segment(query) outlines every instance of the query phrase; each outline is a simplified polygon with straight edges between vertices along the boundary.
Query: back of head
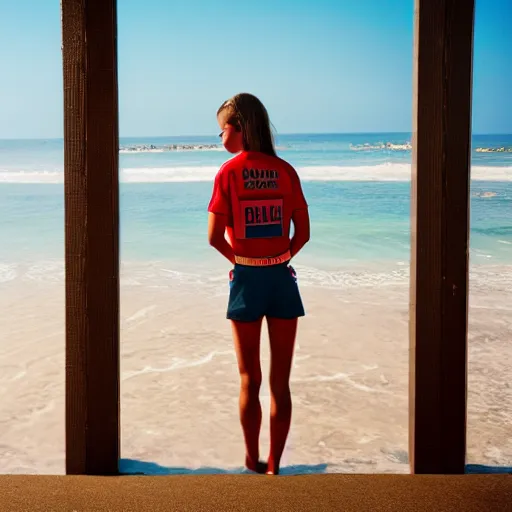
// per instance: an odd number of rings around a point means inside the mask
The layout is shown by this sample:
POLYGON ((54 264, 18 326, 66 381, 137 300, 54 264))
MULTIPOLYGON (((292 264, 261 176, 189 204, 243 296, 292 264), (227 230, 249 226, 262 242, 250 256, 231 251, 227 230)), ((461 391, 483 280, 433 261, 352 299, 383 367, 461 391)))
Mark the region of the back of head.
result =
POLYGON ((273 137, 268 112, 260 100, 254 95, 247 93, 239 93, 223 103, 217 113, 217 117, 222 113, 227 114, 226 122, 229 124, 242 131, 244 150, 260 152, 272 156, 276 156, 273 137))

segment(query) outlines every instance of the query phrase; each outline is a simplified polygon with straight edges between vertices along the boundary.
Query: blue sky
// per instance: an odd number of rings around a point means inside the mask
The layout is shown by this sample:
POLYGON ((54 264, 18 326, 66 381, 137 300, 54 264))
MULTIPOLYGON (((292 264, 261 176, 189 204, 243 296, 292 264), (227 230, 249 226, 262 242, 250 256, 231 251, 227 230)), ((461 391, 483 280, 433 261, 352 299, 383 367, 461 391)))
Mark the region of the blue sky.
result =
MULTIPOLYGON (((264 0, 234 3, 223 0, 184 1, 154 0, 119 0, 119 72, 121 136, 216 134, 215 112, 220 102, 238 91, 257 93, 268 107, 274 125, 279 133, 411 131, 413 0, 264 0)), ((60 2, 56 0, 26 0, 19 2, 0 0, 0 138, 62 137, 62 92, 60 2)), ((479 0, 477 4, 475 32, 473 128, 475 133, 512 133, 512 30, 512 2, 508 0, 479 0)))

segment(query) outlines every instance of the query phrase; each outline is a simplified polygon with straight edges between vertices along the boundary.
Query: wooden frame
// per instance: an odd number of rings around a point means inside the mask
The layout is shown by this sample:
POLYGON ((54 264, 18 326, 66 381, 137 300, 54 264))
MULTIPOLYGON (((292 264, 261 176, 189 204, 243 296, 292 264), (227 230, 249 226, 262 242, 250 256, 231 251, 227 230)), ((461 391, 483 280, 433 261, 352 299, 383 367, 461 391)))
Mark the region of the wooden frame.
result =
POLYGON ((66 473, 71 474, 114 474, 118 472, 119 442, 119 258, 118 240, 119 224, 118 201, 118 106, 117 76, 116 0, 62 0, 64 89, 65 195, 66 305, 66 473))
POLYGON ((415 0, 413 146, 411 219, 412 225, 411 263, 409 437, 410 464, 412 473, 464 473, 466 450, 467 326, 470 164, 471 138, 471 106, 474 0, 415 0))
MULTIPOLYGON (((474 0, 416 0, 415 8, 412 230, 410 333, 410 443, 411 471, 415 473, 464 473, 465 449, 467 339, 468 213, 470 154, 472 53, 474 0)), ((62 0, 65 134, 66 304, 66 472, 77 474, 115 474, 118 470, 119 448, 119 293, 118 121, 116 0, 62 0)))

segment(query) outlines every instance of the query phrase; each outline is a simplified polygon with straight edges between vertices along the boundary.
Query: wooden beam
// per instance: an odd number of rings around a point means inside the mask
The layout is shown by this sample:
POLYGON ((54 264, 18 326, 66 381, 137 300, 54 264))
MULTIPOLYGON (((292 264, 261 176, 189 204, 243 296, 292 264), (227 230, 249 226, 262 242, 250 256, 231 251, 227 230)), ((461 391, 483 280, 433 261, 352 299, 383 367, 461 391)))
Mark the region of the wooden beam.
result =
POLYGON ((65 210, 66 312, 66 473, 71 474, 115 474, 118 470, 119 448, 119 261, 118 238, 119 225, 118 200, 118 114, 116 0, 62 0, 64 95, 65 210))
POLYGON ((412 473, 451 474, 464 473, 466 445, 468 258, 472 77, 474 0, 415 0, 413 149, 411 214, 412 232, 410 327, 410 461, 412 473))

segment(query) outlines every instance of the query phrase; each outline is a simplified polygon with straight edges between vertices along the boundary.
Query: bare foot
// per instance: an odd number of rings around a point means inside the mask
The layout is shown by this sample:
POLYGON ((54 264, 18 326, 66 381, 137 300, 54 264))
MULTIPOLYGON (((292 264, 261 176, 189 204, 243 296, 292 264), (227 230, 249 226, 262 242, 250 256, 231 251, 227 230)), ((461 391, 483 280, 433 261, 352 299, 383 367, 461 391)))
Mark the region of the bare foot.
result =
POLYGON ((279 463, 276 464, 275 460, 273 459, 272 455, 270 455, 268 461, 266 474, 269 475, 279 475, 279 463))
POLYGON ((268 468, 268 464, 264 462, 258 461, 254 463, 252 460, 246 457, 245 465, 247 469, 256 473, 260 474, 264 474, 266 473, 268 468))

